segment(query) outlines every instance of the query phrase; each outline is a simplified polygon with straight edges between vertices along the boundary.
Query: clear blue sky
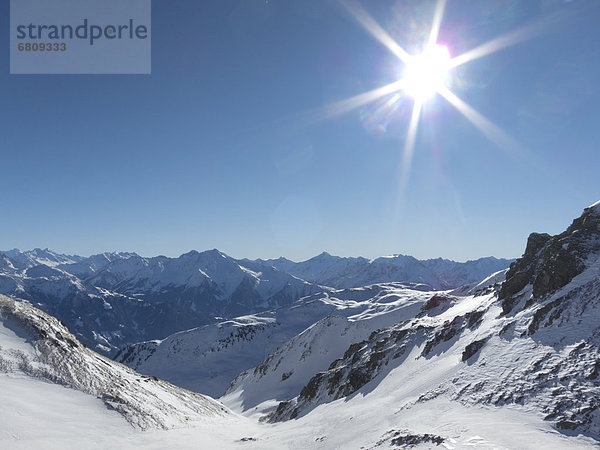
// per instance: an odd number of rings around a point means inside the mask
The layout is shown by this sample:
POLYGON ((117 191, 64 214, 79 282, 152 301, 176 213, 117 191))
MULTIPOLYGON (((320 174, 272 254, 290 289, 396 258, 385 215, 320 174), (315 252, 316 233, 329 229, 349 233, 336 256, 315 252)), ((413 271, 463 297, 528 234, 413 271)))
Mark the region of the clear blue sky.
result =
MULTIPOLYGON (((507 0, 449 0, 440 35, 454 56, 547 14, 577 11, 570 18, 548 26, 545 34, 461 66, 452 91, 521 143, 529 156, 516 159, 493 143, 440 96, 425 104, 408 186, 400 198, 398 190, 403 148, 412 102, 405 98, 387 124, 374 113, 378 104, 369 105, 327 121, 307 121, 305 112, 395 81, 401 65, 395 56, 359 26, 337 2, 322 0, 180 0, 176 2, 153 1, 153 73, 149 76, 9 76, 9 2, 1 2, 0 15, 4 51, 0 60, 0 132, 2 149, 0 185, 0 249, 46 247, 62 252, 84 254, 115 250, 174 256, 191 249, 217 248, 236 257, 272 257, 307 258, 325 250, 333 254, 373 256, 398 252, 424 258, 440 256, 460 260, 484 256, 519 257, 530 231, 559 233, 588 205, 600 199, 600 3, 595 1, 507 0)), ((378 1, 362 2, 375 19, 407 50, 414 50, 430 26, 433 1, 378 1)))

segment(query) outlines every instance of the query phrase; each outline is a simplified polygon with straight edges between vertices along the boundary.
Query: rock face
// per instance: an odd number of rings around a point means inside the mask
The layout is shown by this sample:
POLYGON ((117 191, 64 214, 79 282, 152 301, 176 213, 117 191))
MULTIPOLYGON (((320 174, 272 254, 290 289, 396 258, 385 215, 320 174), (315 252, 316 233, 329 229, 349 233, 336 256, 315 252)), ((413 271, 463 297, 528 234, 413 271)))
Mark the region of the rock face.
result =
POLYGON ((226 415, 229 411, 211 398, 182 389, 152 377, 145 377, 86 348, 73 336, 59 320, 26 303, 0 295, 0 326, 3 330, 0 351, 0 373, 11 373, 37 378, 81 391, 101 399, 108 408, 118 411, 134 426, 141 429, 156 428, 165 429, 183 426, 190 422, 205 417, 226 415), (17 345, 5 336, 18 336, 17 345))
POLYGON ((565 232, 555 236, 545 234, 533 233, 529 236, 525 252, 521 258, 512 263, 507 273, 505 281, 499 294, 499 298, 503 300, 503 311, 506 315, 512 310, 518 300, 515 295, 531 283, 534 298, 541 298, 558 290, 567 284, 585 269, 585 263, 588 255, 600 251, 600 220, 599 205, 586 208, 581 217, 575 219, 565 232))

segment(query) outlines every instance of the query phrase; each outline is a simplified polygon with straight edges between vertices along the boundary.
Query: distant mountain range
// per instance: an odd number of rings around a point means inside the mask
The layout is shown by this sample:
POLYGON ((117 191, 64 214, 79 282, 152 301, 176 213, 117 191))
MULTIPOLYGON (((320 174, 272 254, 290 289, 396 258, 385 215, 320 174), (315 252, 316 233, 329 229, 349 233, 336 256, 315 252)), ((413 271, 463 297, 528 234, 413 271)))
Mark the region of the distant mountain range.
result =
POLYGON ((282 257, 277 259, 267 260, 257 260, 256 262, 274 267, 282 271, 307 281, 340 289, 358 287, 376 283, 401 282, 422 283, 435 290, 451 289, 480 280, 493 273, 508 267, 513 260, 499 259, 492 257, 482 258, 462 263, 440 258, 425 260, 419 260, 411 256, 397 255, 376 258, 372 260, 360 257, 338 257, 324 252, 304 262, 294 262, 282 257))
POLYGON ((48 249, 20 250, 14 249, 0 253, 0 293, 30 300, 33 304, 63 321, 83 343, 105 354, 110 354, 125 345, 152 339, 161 339, 173 333, 243 315, 260 312, 287 305, 305 296, 334 289, 384 282, 406 282, 421 283, 429 289, 447 289, 477 280, 492 272, 509 267, 509 260, 488 258, 462 263, 443 260, 420 261, 412 257, 397 256, 370 261, 363 258, 344 258, 323 254, 299 264, 283 259, 268 261, 237 260, 215 249, 202 252, 192 251, 175 258, 161 256, 146 258, 133 253, 104 253, 87 257, 61 254, 48 249))

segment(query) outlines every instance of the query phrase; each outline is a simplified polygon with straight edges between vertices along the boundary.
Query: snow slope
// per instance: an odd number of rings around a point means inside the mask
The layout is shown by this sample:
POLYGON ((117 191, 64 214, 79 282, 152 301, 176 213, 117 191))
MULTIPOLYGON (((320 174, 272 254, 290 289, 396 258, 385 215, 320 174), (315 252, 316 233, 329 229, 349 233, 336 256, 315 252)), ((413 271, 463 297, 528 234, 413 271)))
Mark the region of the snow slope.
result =
MULTIPOLYGON (((347 323, 361 321, 362 334, 367 334, 374 329, 394 323, 402 317, 415 313, 421 306, 414 306, 430 297, 429 293, 417 291, 400 284, 376 285, 356 289, 331 290, 304 298, 288 306, 253 315, 239 317, 172 335, 163 340, 143 342, 124 348, 115 356, 115 360, 123 363, 142 373, 159 377, 181 386, 216 397, 222 395, 233 379, 243 371, 255 366, 268 356, 274 353, 289 340, 322 319, 333 314, 342 317, 347 323)), ((286 384, 309 379, 296 373, 286 384)))
MULTIPOLYGON (((41 386, 40 381, 58 384, 90 395, 102 401, 107 407, 120 413, 133 425, 141 429, 154 428, 171 428, 184 425, 200 417, 228 414, 227 410, 217 402, 207 397, 184 390, 161 380, 141 376, 130 369, 89 350, 80 344, 58 320, 23 302, 0 295, 0 383, 24 389, 27 384, 41 391, 51 391, 60 396, 59 390, 41 386)), ((74 393, 73 398, 84 398, 74 393)))

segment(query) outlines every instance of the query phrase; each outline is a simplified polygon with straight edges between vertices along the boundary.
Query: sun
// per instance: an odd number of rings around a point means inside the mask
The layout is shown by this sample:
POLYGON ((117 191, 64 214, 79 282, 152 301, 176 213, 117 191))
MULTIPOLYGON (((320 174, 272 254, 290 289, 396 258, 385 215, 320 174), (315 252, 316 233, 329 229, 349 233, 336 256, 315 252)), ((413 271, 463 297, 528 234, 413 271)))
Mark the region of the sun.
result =
POLYGON ((441 89, 447 87, 451 65, 451 57, 448 48, 444 45, 433 44, 427 47, 420 55, 412 56, 405 66, 404 79, 406 84, 405 91, 417 101, 424 101, 428 99, 441 89))

